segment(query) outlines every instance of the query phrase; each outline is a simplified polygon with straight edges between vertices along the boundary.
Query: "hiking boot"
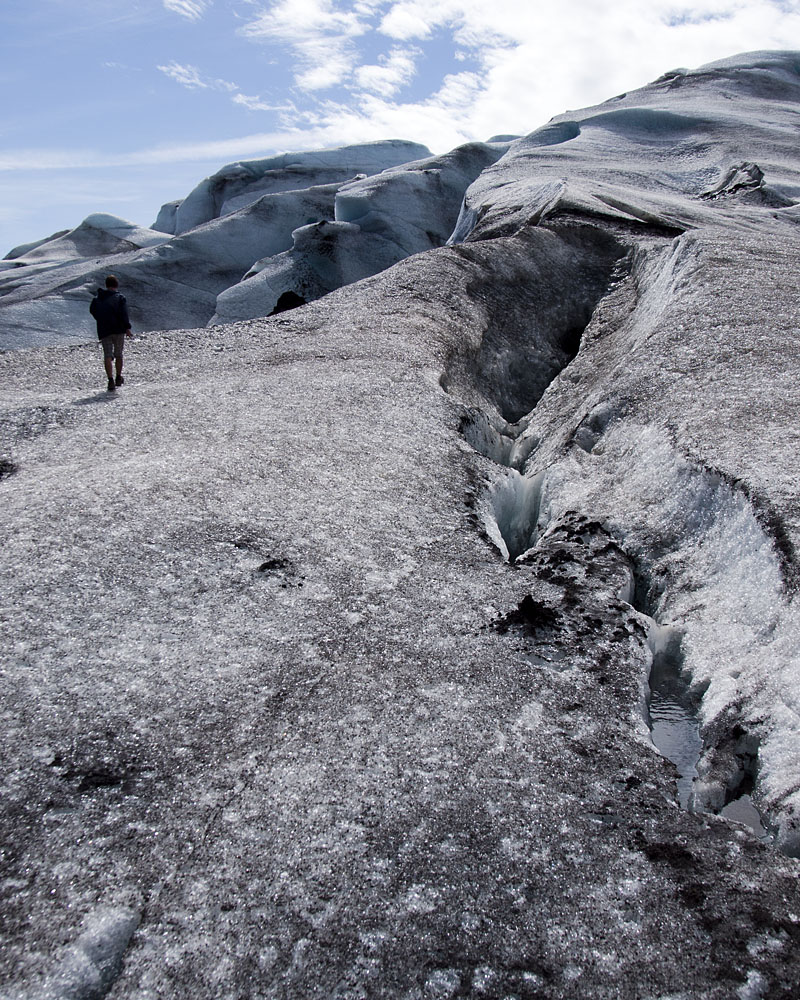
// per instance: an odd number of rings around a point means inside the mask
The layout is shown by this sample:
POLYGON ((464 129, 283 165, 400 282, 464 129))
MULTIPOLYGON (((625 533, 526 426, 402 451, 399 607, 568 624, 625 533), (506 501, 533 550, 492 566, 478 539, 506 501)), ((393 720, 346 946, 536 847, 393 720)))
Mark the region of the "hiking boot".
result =
POLYGON ((124 383, 124 379, 121 374, 116 377, 115 383, 117 387, 122 386, 124 383))
POLYGON ((109 379, 108 382, 107 387, 107 391, 111 392, 115 391, 116 387, 115 383, 113 379, 109 379))

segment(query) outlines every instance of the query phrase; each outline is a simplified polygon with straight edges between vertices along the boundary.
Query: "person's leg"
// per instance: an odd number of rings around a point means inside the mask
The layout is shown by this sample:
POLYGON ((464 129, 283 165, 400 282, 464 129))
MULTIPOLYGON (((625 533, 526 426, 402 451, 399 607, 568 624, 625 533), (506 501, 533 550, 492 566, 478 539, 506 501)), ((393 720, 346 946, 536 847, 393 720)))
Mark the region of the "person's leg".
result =
POLYGON ((123 385, 122 375, 123 361, 123 354, 125 338, 124 333, 114 337, 115 364, 116 376, 116 385, 123 385))
POLYGON ((109 391, 115 390, 114 373, 114 350, 113 339, 110 337, 104 337, 99 340, 103 350, 103 355, 104 367, 108 381, 107 387, 109 391))

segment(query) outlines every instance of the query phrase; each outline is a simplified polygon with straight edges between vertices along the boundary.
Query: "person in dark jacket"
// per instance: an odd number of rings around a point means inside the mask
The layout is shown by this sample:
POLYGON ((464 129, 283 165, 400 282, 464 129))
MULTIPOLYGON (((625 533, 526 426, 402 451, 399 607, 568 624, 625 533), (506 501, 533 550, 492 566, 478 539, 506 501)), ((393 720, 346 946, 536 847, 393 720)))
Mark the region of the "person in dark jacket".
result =
POLYGON ((90 312, 96 321, 98 338, 103 349, 104 366, 108 381, 107 389, 110 393, 125 382, 122 376, 124 340, 132 335, 126 300, 118 291, 119 284, 116 276, 110 275, 106 278, 104 289, 99 287, 90 305, 90 312))

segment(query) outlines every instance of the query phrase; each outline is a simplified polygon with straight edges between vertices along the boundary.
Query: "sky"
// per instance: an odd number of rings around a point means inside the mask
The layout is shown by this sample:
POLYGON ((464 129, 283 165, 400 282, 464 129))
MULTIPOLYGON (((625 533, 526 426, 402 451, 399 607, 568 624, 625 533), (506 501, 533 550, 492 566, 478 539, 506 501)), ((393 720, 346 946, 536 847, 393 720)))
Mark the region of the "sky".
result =
POLYGON ((0 0, 0 257, 13 247, 74 226, 92 212, 105 212, 150 226, 162 203, 185 196, 201 180, 227 163, 287 151, 324 148, 385 138, 406 138, 426 144, 434 152, 444 152, 464 142, 504 134, 526 134, 564 111, 588 106, 643 85, 675 67, 690 67, 755 49, 800 49, 800 0, 641 0, 556 0, 211 0, 0 0))

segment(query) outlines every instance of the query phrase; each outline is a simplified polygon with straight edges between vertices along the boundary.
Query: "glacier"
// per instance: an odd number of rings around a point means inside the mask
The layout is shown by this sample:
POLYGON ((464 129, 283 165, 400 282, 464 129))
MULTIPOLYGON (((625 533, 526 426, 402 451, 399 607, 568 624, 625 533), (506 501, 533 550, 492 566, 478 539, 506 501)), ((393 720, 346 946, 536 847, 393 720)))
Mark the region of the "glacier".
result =
POLYGON ((595 107, 566 113, 521 138, 501 136, 438 156, 410 143, 226 167, 148 228, 96 214, 72 231, 14 249, 0 271, 0 479, 5 533, 0 564, 3 597, 2 941, 0 981, 9 1000, 51 998, 524 998, 666 1000, 795 997, 800 979, 800 615, 798 611, 800 264, 800 52, 757 52, 675 72, 595 107), (97 348, 77 319, 89 285, 113 266, 132 305, 144 308, 126 356, 126 386, 107 394, 97 348), (677 753, 655 744, 661 697, 673 697, 689 734, 677 753), (306 304, 269 315, 289 291, 306 304))

